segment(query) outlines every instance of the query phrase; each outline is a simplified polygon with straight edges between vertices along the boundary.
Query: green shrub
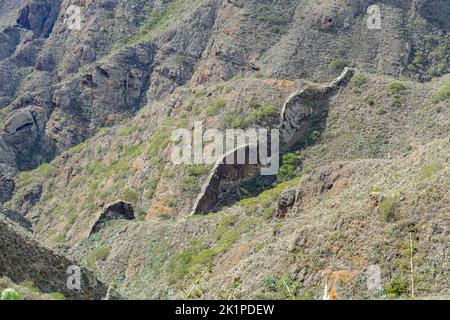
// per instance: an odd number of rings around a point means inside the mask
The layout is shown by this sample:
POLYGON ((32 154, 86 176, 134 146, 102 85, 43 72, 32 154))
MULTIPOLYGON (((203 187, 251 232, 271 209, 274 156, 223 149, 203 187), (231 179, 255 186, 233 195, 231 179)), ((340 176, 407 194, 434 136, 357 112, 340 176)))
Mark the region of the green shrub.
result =
POLYGON ((352 78, 351 83, 353 87, 358 88, 359 88, 364 85, 367 81, 366 77, 362 74, 360 73, 356 73, 352 78))
POLYGON ((274 294, 277 299, 306 299, 307 297, 301 293, 302 285, 301 283, 287 275, 278 276, 276 277, 269 275, 263 279, 263 284, 266 290, 274 294))
POLYGON ((389 298, 391 299, 399 297, 407 293, 407 287, 408 289, 407 281, 404 279, 393 279, 385 289, 386 292, 389 298))
POLYGON ((309 137, 308 137, 311 142, 315 142, 320 139, 321 135, 321 132, 318 130, 313 130, 309 133, 309 137))
POLYGON ((402 82, 398 81, 392 81, 388 86, 388 91, 392 94, 399 94, 406 90, 406 87, 402 82))
POLYGON ((450 100, 450 80, 447 80, 442 88, 439 89, 434 92, 433 99, 432 99, 434 103, 438 103, 438 102, 450 100))
POLYGON ((137 34, 131 38, 127 42, 128 44, 132 44, 137 43, 141 41, 149 39, 153 34, 157 34, 166 27, 173 21, 180 17, 187 9, 195 4, 195 0, 173 0, 166 3, 168 4, 157 9, 153 7, 150 12, 146 13, 148 17, 146 21, 142 24, 137 34))
POLYGON ((202 176, 208 173, 209 173, 210 169, 208 167, 201 165, 192 165, 187 167, 187 173, 191 176, 202 176))
POLYGON ((174 177, 175 175, 175 173, 173 169, 171 168, 166 168, 163 173, 163 177, 168 178, 169 178, 169 179, 174 177))
POLYGON ((56 171, 55 167, 52 164, 46 163, 44 164, 43 164, 36 169, 36 172, 40 175, 45 178, 49 178, 54 175, 56 171))
POLYGON ((125 136, 129 135, 134 132, 138 130, 138 127, 134 126, 130 126, 132 127, 126 127, 119 129, 118 134, 121 136, 125 136))
POLYGON ((293 153, 289 153, 282 155, 281 164, 278 175, 278 179, 282 181, 288 180, 294 178, 296 174, 296 168, 299 164, 299 159, 297 155, 293 153))
POLYGON ((197 274, 201 272, 206 268, 210 268, 216 254, 213 250, 205 248, 201 241, 195 241, 190 247, 172 256, 169 261, 167 269, 167 279, 169 283, 173 284, 181 280, 185 277, 190 274, 197 274))
POLYGON ((426 62, 426 57, 424 53, 422 52, 416 52, 415 56, 413 60, 413 64, 420 67, 423 67, 426 62))
POLYGON ((148 198, 153 198, 155 191, 159 183, 160 179, 159 177, 151 178, 147 185, 147 188, 145 192, 145 196, 148 198))
POLYGON ((247 127, 260 121, 267 118, 272 117, 278 114, 278 110, 274 105, 269 105, 261 106, 257 101, 253 100, 250 103, 250 107, 253 109, 248 116, 244 117, 241 110, 235 109, 228 111, 225 115, 225 124, 235 129, 241 129, 247 127))
POLYGON ((329 64, 329 68, 334 71, 342 71, 347 65, 347 61, 342 58, 336 58, 329 64))
POLYGON ((272 276, 268 275, 270 276, 266 276, 263 280, 263 285, 269 290, 273 292, 277 292, 279 288, 278 287, 278 283, 276 279, 272 276))
POLYGON ((249 103, 249 107, 252 109, 258 109, 262 106, 261 105, 256 99, 252 99, 249 103))
POLYGON ((217 115, 220 111, 222 109, 227 105, 223 99, 215 99, 210 102, 206 111, 206 115, 210 117, 213 116, 217 115))
POLYGON ((183 178, 182 182, 181 187, 183 191, 189 192, 193 194, 199 192, 201 188, 199 184, 199 182, 197 178, 192 176, 187 176, 183 178))
POLYGON ((267 105, 251 112, 248 120, 247 121, 251 123, 254 123, 261 120, 275 115, 278 113, 278 109, 275 106, 271 105, 267 105))
POLYGON ((23 298, 21 294, 15 290, 11 288, 4 289, 1 295, 0 300, 19 300, 23 300, 23 298))
POLYGON ((232 109, 234 110, 231 110, 226 113, 224 118, 226 126, 230 127, 234 129, 239 129, 244 128, 247 124, 244 117, 242 115, 237 109, 232 109))
POLYGON ((57 292, 53 292, 49 294, 54 300, 66 300, 66 296, 65 298, 64 294, 57 292))
POLYGON ((406 102, 406 96, 402 95, 394 95, 389 101, 390 106, 395 107, 399 107, 403 106, 406 102))
POLYGON ((194 97, 200 97, 205 96, 208 92, 206 88, 203 88, 199 90, 194 93, 194 97))
POLYGON ((168 146, 170 142, 170 138, 166 128, 163 127, 153 134, 148 143, 148 153, 152 158, 156 158, 162 150, 163 150, 168 146))

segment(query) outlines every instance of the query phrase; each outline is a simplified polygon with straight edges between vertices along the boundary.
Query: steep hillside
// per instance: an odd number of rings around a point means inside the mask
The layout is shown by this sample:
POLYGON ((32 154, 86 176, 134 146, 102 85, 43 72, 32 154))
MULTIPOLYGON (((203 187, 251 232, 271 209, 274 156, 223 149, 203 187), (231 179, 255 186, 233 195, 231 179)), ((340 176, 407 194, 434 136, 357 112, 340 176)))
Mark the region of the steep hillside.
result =
MULTIPOLYGON (((106 283, 111 283, 124 298, 275 298, 322 298, 325 285, 331 298, 395 298, 411 296, 410 279, 414 277, 417 297, 449 296, 450 190, 450 69, 449 4, 447 0, 380 1, 350 0, 263 0, 80 1, 56 0, 29 0, 0 3, 0 203, 9 208, 8 217, 0 221, 5 230, 23 225, 28 241, 50 255, 70 256, 106 283), (170 156, 180 142, 171 136, 178 129, 198 129, 280 129, 281 167, 276 176, 261 177, 258 166, 209 164, 175 165, 170 156), (68 28, 69 4, 81 7, 81 31, 68 28), (371 29, 367 8, 375 3, 381 10, 381 28, 371 29), (375 266, 381 271, 381 283, 376 290, 367 290, 368 272, 375 266), (411 257, 415 272, 411 276, 411 257)), ((18 282, 28 279, 15 279, 9 256, 0 265, 0 274, 18 282)), ((8 239, 1 239, 0 244, 6 251, 8 239)), ((41 283, 43 293, 52 292, 41 283)), ((48 276, 59 283, 62 277, 48 276)), ((41 253, 31 254, 41 260, 41 253)))
POLYGON ((413 257, 415 268, 416 294, 420 297, 449 295, 449 240, 450 174, 450 141, 448 137, 422 147, 405 157, 394 160, 360 160, 352 162, 334 162, 263 193, 258 197, 242 201, 235 206, 214 215, 190 218, 176 222, 111 223, 97 235, 84 242, 77 253, 85 257, 88 263, 110 280, 116 280, 121 292, 131 298, 185 298, 193 288, 190 298, 268 298, 289 299, 291 294, 298 298, 322 299, 324 283, 333 283, 338 299, 355 299, 382 298, 383 291, 371 292, 367 290, 367 270, 370 265, 378 265, 381 269, 383 289, 393 298, 409 293, 410 233, 414 250, 413 257), (284 220, 276 219, 277 199, 280 193, 292 187, 297 190, 297 199, 284 220), (98 252, 107 250, 108 255, 99 260, 98 252), (398 282, 403 289, 399 293, 393 289, 398 282))
MULTIPOLYGON (((195 1, 181 0, 165 2, 138 1, 128 4, 121 1, 84 1, 79 3, 83 12, 82 31, 70 30, 64 19, 70 1, 52 0, 30 0, 18 13, 14 10, 19 3, 8 6, 9 15, 17 16, 17 23, 4 27, 2 53, 0 57, 0 101, 1 117, 5 123, 0 144, 2 151, 2 176, 12 177, 16 169, 25 170, 33 168, 90 137, 101 127, 110 126, 130 117, 147 102, 151 105, 164 98, 178 87, 185 85, 193 86, 227 80, 243 72, 263 73, 266 77, 293 80, 301 78, 326 81, 346 64, 357 66, 367 71, 393 75, 405 74, 422 79, 429 79, 449 71, 448 22, 445 16, 446 1, 382 1, 383 27, 376 31, 367 28, 366 8, 369 1, 225 1, 215 0, 195 1)), ((4 190, 13 190, 12 185, 2 181, 4 190)))
POLYGON ((42 244, 32 237, 30 233, 19 225, 14 221, 9 219, 14 214, 0 207, 0 249, 2 254, 0 258, 0 274, 3 279, 0 279, 0 285, 4 288, 10 287, 11 280, 20 284, 18 292, 22 292, 31 299, 37 299, 39 293, 46 293, 51 295, 46 298, 55 297, 66 297, 72 299, 101 299, 107 296, 108 288, 104 283, 97 280, 94 274, 90 271, 84 268, 80 270, 81 290, 72 290, 67 286, 68 280, 68 271, 71 266, 77 266, 76 262, 67 258, 62 254, 47 248, 42 244))

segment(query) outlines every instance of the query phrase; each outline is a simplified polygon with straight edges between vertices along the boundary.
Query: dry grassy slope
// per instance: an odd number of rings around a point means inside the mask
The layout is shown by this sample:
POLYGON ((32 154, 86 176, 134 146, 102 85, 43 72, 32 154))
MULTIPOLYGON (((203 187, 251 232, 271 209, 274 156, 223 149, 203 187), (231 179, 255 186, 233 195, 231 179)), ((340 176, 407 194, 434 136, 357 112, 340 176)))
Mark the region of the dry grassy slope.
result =
MULTIPOLYGON (((189 211, 209 171, 209 167, 173 166, 170 161, 170 133, 178 127, 190 128, 197 119, 206 119, 204 127, 227 128, 239 119, 254 119, 250 115, 254 112, 251 100, 257 101, 261 106, 255 109, 260 110, 269 105, 276 106, 267 118, 263 116, 257 121, 261 125, 276 125, 279 111, 284 101, 299 83, 267 79, 246 78, 212 86, 207 90, 183 88, 158 104, 144 108, 134 119, 114 128, 105 130, 87 142, 64 154, 49 165, 45 165, 34 171, 21 173, 17 182, 17 192, 9 205, 35 222, 38 237, 52 246, 66 242, 72 245, 87 237, 87 229, 96 213, 105 204, 121 199, 132 202, 141 219, 155 220, 184 217, 189 211)), ((401 156, 447 133, 450 121, 447 103, 436 104, 430 103, 433 92, 443 85, 443 80, 424 84, 409 82, 405 84, 407 88, 401 95, 402 106, 392 106, 392 95, 388 93, 388 86, 394 80, 384 77, 366 75, 367 83, 358 89, 351 86, 343 90, 331 99, 325 130, 317 143, 303 151, 304 166, 313 167, 333 161, 366 158, 384 158, 401 156)))
POLYGON ((448 140, 438 140, 448 135, 449 120, 448 103, 431 103, 433 92, 442 86, 445 79, 423 84, 406 81, 401 105, 393 106, 393 95, 387 90, 392 78, 366 75, 367 82, 360 88, 350 84, 331 99, 327 125, 319 141, 303 151, 305 166, 315 168, 337 161, 348 161, 342 170, 343 180, 324 199, 316 195, 314 189, 308 191, 297 212, 284 221, 271 220, 277 196, 287 185, 282 185, 258 198, 252 199, 213 217, 184 219, 200 183, 184 191, 188 168, 172 166, 167 158, 171 147, 166 135, 178 126, 186 127, 200 116, 206 119, 205 127, 221 127, 231 111, 239 107, 247 114, 251 112, 250 101, 255 97, 262 105, 273 104, 280 109, 283 101, 300 83, 251 78, 237 79, 193 94, 190 89, 182 88, 159 105, 144 108, 132 121, 102 132, 92 139, 58 158, 50 165, 20 175, 18 193, 9 205, 25 211, 29 218, 36 218, 36 235, 51 246, 65 244, 71 247, 85 238, 88 226, 101 205, 126 196, 148 221, 112 223, 106 230, 73 250, 83 262, 110 280, 116 280, 122 294, 139 298, 182 297, 180 287, 189 288, 194 281, 182 276, 188 271, 197 277, 200 268, 212 265, 212 272, 202 284, 205 288, 203 297, 223 297, 238 283, 229 283, 234 277, 243 279, 235 292, 245 297, 268 296, 283 299, 283 288, 274 293, 267 289, 267 282, 277 282, 277 276, 288 275, 295 286, 305 286, 297 295, 307 294, 312 298, 319 298, 327 272, 347 271, 353 280, 338 294, 342 297, 366 297, 361 283, 365 266, 377 263, 383 268, 384 286, 394 279, 406 278, 405 227, 412 218, 418 231, 415 235, 420 251, 417 256, 420 294, 444 294, 447 287, 445 256, 441 256, 448 242, 448 140), (387 223, 383 214, 369 214, 369 191, 377 190, 388 197, 400 192, 401 204, 396 223, 387 223), (293 253, 288 250, 290 240, 297 231, 307 242, 293 253), (206 113, 218 96, 227 104, 214 116, 207 117, 206 113), (41 198, 32 206, 29 193, 43 186, 41 198), (169 117, 162 132, 155 128, 169 117), (425 263, 432 263, 437 270, 427 269, 425 263), (231 214, 236 214, 235 218, 225 218, 231 214))
POLYGON ((321 298, 324 281, 334 279, 337 298, 372 298, 380 295, 366 293, 366 268, 370 265, 379 265, 382 271, 382 286, 388 290, 394 281, 407 284, 405 295, 409 293, 409 235, 411 231, 414 254, 416 293, 418 297, 448 295, 450 216, 450 136, 443 138, 421 147, 407 156, 391 160, 358 160, 347 162, 335 162, 251 200, 245 201, 216 215, 170 222, 112 223, 98 235, 83 244, 78 253, 109 280, 116 280, 120 291, 131 298, 180 298, 193 287, 200 274, 207 270, 191 298, 290 298, 281 281, 286 281, 296 297, 321 298), (288 185, 297 186, 305 193, 284 221, 273 218, 277 195, 288 185), (375 210, 371 204, 370 195, 378 192, 388 199, 395 197, 396 206, 390 221, 385 209, 375 210), (320 175, 325 169, 340 175, 329 192, 320 193, 320 175))
MULTIPOLYGON (((369 263, 376 263, 385 256, 396 263, 382 266, 384 283, 405 277, 403 233, 394 224, 384 223, 380 215, 364 215, 369 189, 378 187, 388 197, 395 188, 405 188, 402 179, 411 180, 411 188, 417 193, 402 201, 398 219, 403 220, 407 207, 428 213, 435 205, 449 208, 445 201, 447 181, 437 181, 448 177, 448 161, 439 167, 432 158, 419 155, 421 148, 432 141, 437 141, 426 147, 431 156, 442 157, 439 139, 448 136, 449 121, 448 100, 432 104, 432 96, 449 76, 425 83, 403 80, 406 90, 396 94, 389 93, 388 87, 395 79, 385 75, 432 76, 448 72, 448 24, 443 17, 445 1, 421 1, 425 9, 415 12, 408 1, 383 1, 384 27, 380 32, 370 32, 366 29, 363 1, 353 2, 357 6, 341 10, 336 1, 199 1, 195 10, 180 14, 180 9, 190 1, 179 1, 166 10, 157 25, 136 31, 146 18, 134 16, 144 2, 111 10, 100 1, 89 13, 94 22, 86 33, 58 34, 64 29, 60 15, 50 37, 36 61, 43 62, 55 45, 76 46, 58 56, 51 72, 39 71, 12 89, 28 92, 39 82, 48 89, 31 94, 33 98, 21 97, 6 109, 26 107, 29 103, 53 105, 53 74, 66 83, 80 84, 84 97, 105 96, 115 87, 102 86, 98 91, 83 83, 91 75, 93 84, 99 83, 96 66, 128 69, 115 60, 118 49, 126 51, 155 42, 158 46, 148 88, 142 88, 149 104, 128 120, 100 131, 91 138, 35 170, 21 173, 16 179, 17 191, 8 206, 20 211, 34 222, 37 238, 51 246, 69 247, 88 265, 106 277, 114 277, 122 293, 131 297, 174 297, 182 295, 180 286, 189 290, 193 281, 181 276, 189 271, 195 279, 211 262, 214 267, 202 285, 206 289, 200 297, 247 297, 264 296, 286 298, 286 287, 305 285, 294 294, 319 298, 324 274, 342 270, 352 275, 346 290, 337 292, 342 298, 350 292, 357 297, 365 296, 356 272, 369 263), (303 167, 311 169, 337 161, 348 161, 345 170, 353 169, 355 182, 333 192, 317 204, 316 194, 311 190, 297 212, 284 221, 270 221, 271 208, 284 185, 218 215, 199 219, 184 219, 209 169, 202 167, 175 167, 169 163, 170 133, 177 127, 190 127, 196 119, 205 121, 205 127, 276 125, 279 110, 287 96, 302 85, 301 81, 285 80, 304 78, 329 81, 345 62, 361 69, 367 82, 359 87, 350 85, 331 98, 329 110, 320 139, 302 152, 303 167), (121 198, 132 202, 141 221, 112 223, 103 233, 76 247, 84 239, 94 216, 106 204, 121 198), (316 248, 307 242, 304 250, 294 248, 295 255, 284 250, 297 225, 306 225, 307 239, 318 242, 316 248), (422 195, 422 180, 409 173, 408 161, 416 157, 423 158, 430 193, 422 195), (414 66, 406 71, 418 51, 425 48, 430 57, 427 66, 414 66), (379 232, 400 244, 380 244, 375 236, 371 239, 357 229, 379 232), (112 23, 103 32, 97 32, 105 22, 116 19, 130 28, 115 33, 112 23), (334 242, 348 245, 333 254, 334 242), (330 28, 321 19, 326 16, 334 17, 330 28), (377 166, 387 171, 376 180, 377 166), (137 33, 125 46, 120 40, 137 33), (269 208, 262 213, 257 201, 269 208), (406 172, 397 177, 393 169, 406 172), (372 176, 376 186, 366 184, 372 176), (237 218, 225 218, 231 213, 237 214, 237 218), (330 219, 340 222, 330 227, 330 219), (343 26, 349 16, 350 26, 343 26), (110 35, 115 40, 105 44, 110 35)), ((421 295, 445 293, 445 263, 436 258, 427 231, 418 230, 417 241, 425 246, 419 252, 428 256, 438 271, 421 274, 421 295)), ((73 114, 63 112, 56 105, 45 130, 58 131, 65 146, 79 140, 75 128, 89 128, 73 114)), ((432 227, 438 246, 448 243, 445 215, 449 210, 440 210, 435 219, 443 219, 442 228, 432 227)), ((417 225, 428 226, 427 222, 418 219, 417 225)), ((1 65, 10 71, 9 60, 1 65)), ((346 273, 336 275, 348 280, 346 273)))
MULTIPOLYGON (((91 271, 84 268, 80 269, 82 285, 82 290, 76 291, 67 289, 67 271, 69 267, 75 265, 75 260, 65 257, 61 252, 55 251, 46 247, 40 242, 33 237, 31 233, 9 219, 1 206, 0 208, 0 252, 2 252, 0 259, 0 273, 2 277, 6 277, 19 284, 37 292, 54 293, 59 293, 59 296, 64 295, 68 298, 73 299, 101 299, 106 296, 108 288, 105 284, 97 280, 95 275, 91 271)), ((4 281, 0 281, 0 287, 5 285, 4 281)))

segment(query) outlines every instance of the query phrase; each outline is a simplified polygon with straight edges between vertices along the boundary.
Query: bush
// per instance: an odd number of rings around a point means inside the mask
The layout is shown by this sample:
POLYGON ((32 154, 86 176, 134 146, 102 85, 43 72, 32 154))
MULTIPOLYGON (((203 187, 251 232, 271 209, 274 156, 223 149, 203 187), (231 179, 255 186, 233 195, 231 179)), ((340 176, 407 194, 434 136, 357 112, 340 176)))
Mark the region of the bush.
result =
POLYGON ((215 99, 210 102, 208 107, 206 111, 206 115, 210 117, 213 116, 217 115, 220 111, 222 109, 227 105, 223 99, 215 99))
POLYGON ((390 282, 388 286, 385 290, 389 298, 396 298, 406 294, 407 290, 407 284, 406 280, 402 279, 394 279, 394 280, 390 282))
POLYGON ((230 127, 234 129, 239 129, 244 128, 247 124, 244 117, 242 117, 242 115, 237 109, 233 109, 226 113, 224 118, 225 120, 225 124, 230 127))
POLYGON ((213 250, 205 248, 204 243, 203 245, 200 241, 196 241, 188 248, 183 251, 172 256, 169 261, 167 269, 167 279, 169 283, 173 284, 181 280, 190 274, 197 274, 203 271, 204 268, 210 268, 216 254, 213 250))
POLYGON ((6 301, 9 300, 9 301, 16 300, 23 300, 23 299, 22 295, 15 290, 10 288, 6 289, 2 292, 2 294, 0 300, 6 301))
POLYGON ((252 111, 249 117, 248 122, 250 123, 254 123, 263 119, 273 116, 278 113, 278 111, 276 107, 272 105, 268 105, 264 106, 259 109, 252 111))
POLYGON ((261 105, 256 99, 252 99, 249 103, 249 107, 253 109, 258 109, 262 106, 261 105))
POLYGON ((66 300, 66 297, 61 293, 57 292, 53 292, 49 294, 54 300, 66 300))
POLYGON ((405 104, 406 100, 406 97, 402 95, 394 95, 389 101, 390 106, 395 107, 400 107, 405 104))
POLYGON ((356 73, 352 78, 351 83, 353 87, 358 88, 359 88, 364 85, 367 81, 367 80, 364 75, 360 73, 356 73))
POLYGON ((194 194, 200 191, 201 187, 197 178, 192 176, 187 176, 183 178, 181 186, 182 190, 194 194))
POLYGON ((422 52, 417 52, 415 55, 413 62, 414 65, 421 67, 423 67, 426 62, 426 57, 424 53, 422 52))
POLYGON ((398 81, 392 81, 388 86, 388 91, 392 94, 397 94, 401 93, 406 90, 406 87, 402 82, 398 81))
POLYGON ((321 132, 317 130, 314 130, 309 133, 309 137, 308 137, 311 142, 315 142, 320 139, 321 135, 321 132))
POLYGON ((187 173, 191 176, 202 176, 208 173, 209 173, 210 169, 208 167, 200 165, 192 165, 187 168, 187 173))
POLYGON ((282 156, 281 166, 279 170, 278 179, 282 181, 288 180, 293 178, 296 174, 296 166, 298 166, 299 162, 298 156, 296 154, 292 153, 287 153, 282 156))
POLYGON ((155 177, 151 179, 150 180, 147 185, 147 188, 145 193, 145 197, 149 198, 153 198, 154 194, 159 183, 160 179, 159 177, 155 177))
POLYGON ((93 268, 94 268, 97 262, 100 261, 105 261, 108 257, 112 248, 104 246, 102 247, 96 248, 87 258, 87 263, 88 267, 93 268))
POLYGON ((336 59, 332 61, 329 65, 329 68, 334 71, 342 71, 347 65, 347 61, 341 58, 336 58, 336 59))
POLYGON ((450 80, 447 80, 442 88, 438 89, 434 94, 432 99, 434 103, 438 103, 438 102, 450 100, 450 80))

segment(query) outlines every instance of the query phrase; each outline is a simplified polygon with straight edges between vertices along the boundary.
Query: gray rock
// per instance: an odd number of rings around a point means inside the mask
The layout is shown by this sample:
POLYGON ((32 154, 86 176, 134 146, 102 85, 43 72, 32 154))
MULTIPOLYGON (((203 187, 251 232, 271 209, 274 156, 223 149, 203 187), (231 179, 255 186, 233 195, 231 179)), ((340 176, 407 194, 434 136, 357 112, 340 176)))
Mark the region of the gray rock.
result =
POLYGON ((16 223, 20 226, 26 230, 31 232, 32 230, 32 223, 21 214, 15 211, 10 210, 5 208, 1 205, 0 206, 0 215, 2 215, 8 219, 16 223))
POLYGON ((278 201, 278 205, 280 208, 284 207, 284 208, 293 206, 295 202, 297 190, 294 188, 290 188, 285 190, 284 190, 280 196, 279 197, 278 201))
POLYGON ((14 179, 13 179, 9 177, 4 177, 0 176, 0 204, 5 202, 11 199, 12 196, 15 189, 15 184, 14 179))
POLYGON ((89 236, 99 232, 109 221, 116 220, 130 220, 128 221, 136 220, 133 207, 130 203, 123 201, 119 200, 106 206, 106 208, 99 213, 94 222, 90 230, 89 236))
POLYGON ((6 121, 4 129, 5 133, 11 135, 18 133, 20 133, 20 131, 25 131, 31 127, 33 127, 35 124, 33 116, 30 111, 22 111, 14 114, 6 121))

